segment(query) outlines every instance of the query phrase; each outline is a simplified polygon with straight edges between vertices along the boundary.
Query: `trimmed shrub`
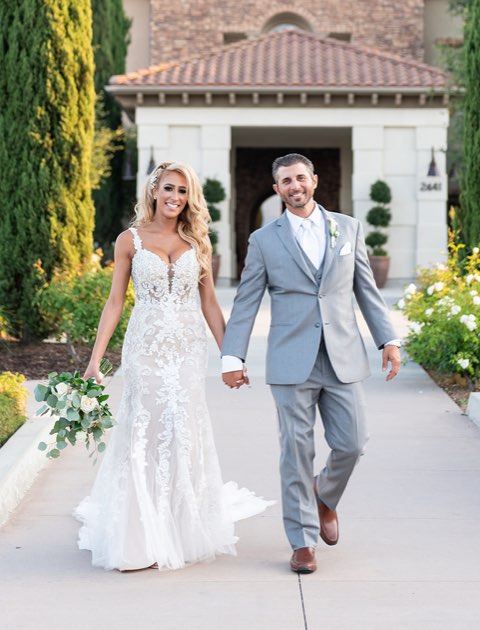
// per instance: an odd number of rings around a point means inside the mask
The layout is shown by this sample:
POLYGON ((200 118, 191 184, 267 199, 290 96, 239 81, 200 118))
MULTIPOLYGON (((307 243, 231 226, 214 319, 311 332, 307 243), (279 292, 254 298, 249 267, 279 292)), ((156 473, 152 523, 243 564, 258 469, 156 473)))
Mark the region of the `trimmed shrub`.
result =
MULTIPOLYGON (((215 179, 207 178, 203 186, 203 191, 212 223, 219 221, 221 217, 221 213, 215 204, 222 202, 226 197, 226 192, 221 182, 215 179)), ((218 243, 218 232, 212 228, 209 231, 209 235, 212 246, 213 252, 216 255, 216 247, 218 243)))
MULTIPOLYGON (((90 269, 73 275, 59 274, 41 291, 38 297, 39 310, 55 336, 59 339, 66 336, 67 341, 72 344, 81 344, 93 345, 96 335, 100 316, 110 291, 114 267, 112 263, 104 267, 100 266, 100 257, 97 256, 90 269)), ((123 312, 118 325, 112 336, 109 345, 109 349, 117 349, 121 347, 130 315, 134 302, 133 288, 131 283, 128 288, 123 312)))
POLYGON ((0 448, 26 420, 26 401, 28 394, 23 385, 25 378, 22 374, 8 372, 0 373, 0 448))
POLYGON ((373 231, 369 232, 365 239, 365 243, 370 248, 372 256, 386 256, 387 252, 383 247, 388 240, 388 236, 379 228, 387 228, 391 220, 391 210, 385 205, 391 202, 391 192, 389 186, 381 180, 377 180, 371 187, 370 192, 370 199, 377 204, 368 211, 366 218, 367 222, 375 228, 373 231))

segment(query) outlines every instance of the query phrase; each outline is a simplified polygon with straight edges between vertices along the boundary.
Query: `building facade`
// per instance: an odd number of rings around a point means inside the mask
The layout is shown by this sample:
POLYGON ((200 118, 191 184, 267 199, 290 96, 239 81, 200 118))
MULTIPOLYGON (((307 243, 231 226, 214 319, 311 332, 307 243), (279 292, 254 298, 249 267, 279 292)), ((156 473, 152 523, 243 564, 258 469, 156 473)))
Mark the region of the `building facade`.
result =
POLYGON ((172 12, 163 0, 149 1, 148 65, 111 80, 110 90, 137 125, 139 154, 138 187, 142 186, 152 159, 155 163, 172 158, 192 163, 202 178, 211 177, 221 180, 227 192, 219 225, 219 252, 222 258, 220 277, 236 279, 242 267, 249 233, 282 210, 272 195, 270 165, 274 156, 295 150, 313 158, 320 180, 316 199, 329 209, 353 215, 363 221, 370 207, 369 188, 376 179, 385 179, 392 189, 392 216, 388 247, 392 260, 390 278, 411 278, 417 266, 441 260, 446 248, 446 206, 447 190, 445 155, 447 146, 448 100, 444 73, 423 63, 425 52, 425 2, 409 0, 399 5, 372 0, 342 3, 336 1, 291 3, 183 1, 172 12))

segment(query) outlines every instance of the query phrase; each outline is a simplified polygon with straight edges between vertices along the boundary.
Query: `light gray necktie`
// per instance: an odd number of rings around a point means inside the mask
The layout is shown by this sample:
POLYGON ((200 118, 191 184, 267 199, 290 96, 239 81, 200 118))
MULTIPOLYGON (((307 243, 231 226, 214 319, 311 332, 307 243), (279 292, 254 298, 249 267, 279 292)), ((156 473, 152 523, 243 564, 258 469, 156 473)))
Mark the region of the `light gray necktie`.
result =
POLYGON ((317 270, 320 263, 320 249, 318 240, 313 229, 313 222, 309 219, 304 219, 299 229, 298 241, 302 249, 317 270))

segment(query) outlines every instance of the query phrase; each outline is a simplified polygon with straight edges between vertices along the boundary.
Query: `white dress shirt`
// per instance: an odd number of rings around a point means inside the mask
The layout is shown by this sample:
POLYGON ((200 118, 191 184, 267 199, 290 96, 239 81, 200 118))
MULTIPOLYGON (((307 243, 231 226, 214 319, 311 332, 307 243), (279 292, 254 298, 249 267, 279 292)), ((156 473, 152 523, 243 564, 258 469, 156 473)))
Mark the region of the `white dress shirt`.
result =
MULTIPOLYGON (((296 215, 287 209, 286 213, 293 235, 304 252, 311 261, 315 268, 319 267, 323 260, 327 243, 324 216, 317 205, 307 219, 305 219, 296 215), (304 226, 307 221, 311 223, 305 229, 304 226), (311 251, 314 246, 316 241, 316 251, 311 251), (310 234, 305 234, 307 229, 310 234)), ((242 360, 237 357, 225 354, 222 358, 222 373, 234 371, 242 370, 244 365, 242 360)), ((386 343, 385 346, 390 345, 401 346, 401 339, 395 339, 386 343)))

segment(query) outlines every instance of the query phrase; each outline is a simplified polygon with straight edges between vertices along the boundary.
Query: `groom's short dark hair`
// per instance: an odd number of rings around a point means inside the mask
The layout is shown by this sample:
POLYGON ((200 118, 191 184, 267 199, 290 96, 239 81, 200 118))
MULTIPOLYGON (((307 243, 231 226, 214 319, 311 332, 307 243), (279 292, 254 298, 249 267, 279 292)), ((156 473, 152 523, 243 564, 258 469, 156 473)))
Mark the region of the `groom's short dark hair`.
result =
POLYGON ((314 167, 312 162, 306 157, 300 154, 296 153, 292 153, 284 156, 279 157, 275 159, 272 165, 272 172, 273 178, 276 183, 277 179, 278 171, 280 167, 291 166, 294 164, 301 163, 305 165, 313 178, 314 172, 314 167))

